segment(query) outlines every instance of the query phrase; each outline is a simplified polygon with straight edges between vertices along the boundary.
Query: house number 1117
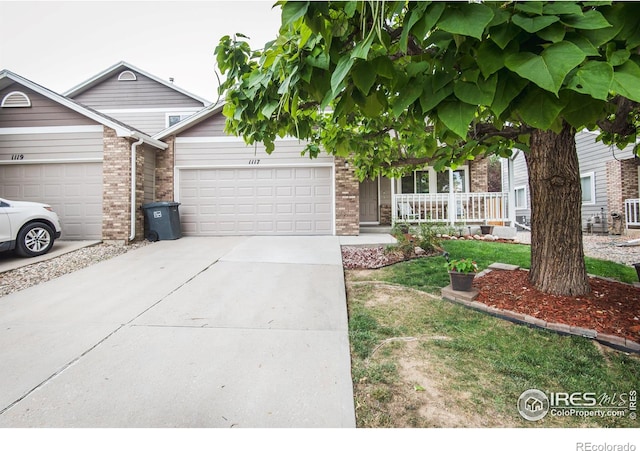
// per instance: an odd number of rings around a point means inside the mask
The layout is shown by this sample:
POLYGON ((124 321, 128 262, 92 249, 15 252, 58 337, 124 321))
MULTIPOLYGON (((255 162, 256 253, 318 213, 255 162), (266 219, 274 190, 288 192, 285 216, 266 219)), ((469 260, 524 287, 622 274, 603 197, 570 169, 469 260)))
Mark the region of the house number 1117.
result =
POLYGON ((252 165, 256 165, 260 163, 260 159, 251 159, 250 161, 249 159, 249 164, 252 165))

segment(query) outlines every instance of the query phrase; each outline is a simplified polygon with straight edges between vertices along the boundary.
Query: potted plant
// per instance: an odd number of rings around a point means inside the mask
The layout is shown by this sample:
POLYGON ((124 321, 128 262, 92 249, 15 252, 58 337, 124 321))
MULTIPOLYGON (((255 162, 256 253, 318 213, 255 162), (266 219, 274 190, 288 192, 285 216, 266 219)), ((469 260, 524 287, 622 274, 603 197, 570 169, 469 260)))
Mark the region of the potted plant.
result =
POLYGON ((471 291, 474 278, 478 268, 476 263, 470 259, 460 259, 458 260, 454 260, 448 261, 445 265, 449 271, 452 290, 459 291, 471 291))

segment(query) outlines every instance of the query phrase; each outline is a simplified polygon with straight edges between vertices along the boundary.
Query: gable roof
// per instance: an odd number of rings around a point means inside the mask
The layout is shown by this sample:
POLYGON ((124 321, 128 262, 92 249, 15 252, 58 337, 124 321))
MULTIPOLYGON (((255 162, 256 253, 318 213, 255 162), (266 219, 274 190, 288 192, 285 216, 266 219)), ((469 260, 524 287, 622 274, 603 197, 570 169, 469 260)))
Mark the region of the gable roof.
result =
POLYGON ((124 61, 120 61, 120 62, 108 68, 69 90, 64 93, 64 96, 69 97, 74 97, 102 82, 106 79, 112 76, 117 72, 121 72, 125 70, 131 70, 139 73, 150 79, 193 99, 203 104, 205 107, 211 104, 211 102, 203 98, 189 92, 177 86, 170 82, 163 80, 124 61))
POLYGON ((40 85, 10 71, 5 69, 0 72, 0 90, 5 88, 13 83, 17 83, 55 102, 116 131, 117 136, 122 137, 129 137, 143 140, 143 142, 159 149, 167 149, 167 144, 157 140, 146 134, 134 128, 104 114, 96 111, 73 100, 56 93, 40 85))
POLYGON ((210 105, 177 123, 152 136, 156 139, 160 140, 179 133, 221 112, 224 106, 225 102, 224 101, 210 105))

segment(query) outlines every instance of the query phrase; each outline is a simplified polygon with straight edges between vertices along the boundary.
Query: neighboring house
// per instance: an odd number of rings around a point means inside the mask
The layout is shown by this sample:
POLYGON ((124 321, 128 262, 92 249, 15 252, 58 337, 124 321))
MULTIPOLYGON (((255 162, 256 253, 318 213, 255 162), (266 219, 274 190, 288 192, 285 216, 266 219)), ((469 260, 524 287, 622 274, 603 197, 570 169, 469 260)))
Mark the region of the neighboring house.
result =
POLYGON ((154 196, 154 181, 144 174, 153 173, 156 152, 161 152, 167 145, 132 127, 64 97, 11 72, 5 70, 0 72, 0 197, 15 200, 39 201, 51 204, 59 215, 63 228, 62 239, 97 239, 126 241, 142 235, 142 217, 138 209, 142 202, 152 200, 154 196), (133 196, 131 188, 132 150, 137 153, 135 185, 133 196))
MULTIPOLYGON (((624 226, 640 226, 639 173, 638 159, 634 157, 631 146, 621 150, 614 146, 608 146, 596 141, 597 133, 584 130, 576 134, 576 139, 582 191, 582 223, 584 232, 600 232, 605 233, 610 230, 619 233, 624 226)), ((515 206, 516 222, 520 225, 529 226, 531 208, 526 161, 522 152, 516 152, 509 163, 507 159, 503 161, 503 186, 508 188, 509 184, 508 166, 512 168, 511 184, 515 206)))
POLYGON ((136 128, 150 135, 157 133, 194 114, 212 103, 125 62, 119 62, 86 81, 64 93, 65 96, 91 108, 136 128))
POLYGON ((482 224, 488 222, 502 224, 508 223, 507 193, 487 193, 487 161, 479 159, 453 171, 436 173, 428 167, 401 179, 380 178, 358 182, 347 160, 326 154, 314 159, 301 155, 305 144, 296 139, 281 139, 276 142, 276 150, 269 156, 261 145, 247 146, 242 139, 225 134, 222 108, 122 61, 72 89, 62 96, 8 71, 0 73, 0 198, 50 202, 60 214, 65 239, 102 239, 128 242, 143 237, 142 203, 154 201, 178 201, 184 235, 358 235, 361 225, 388 225, 396 221, 482 224))

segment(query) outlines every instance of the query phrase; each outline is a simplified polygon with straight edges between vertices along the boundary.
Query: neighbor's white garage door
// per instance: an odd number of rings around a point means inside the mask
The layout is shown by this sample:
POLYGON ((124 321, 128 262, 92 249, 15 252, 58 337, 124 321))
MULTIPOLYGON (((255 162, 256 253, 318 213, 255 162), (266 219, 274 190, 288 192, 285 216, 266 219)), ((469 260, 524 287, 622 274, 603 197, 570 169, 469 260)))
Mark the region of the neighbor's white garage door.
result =
POLYGON ((328 167, 281 167, 275 168, 262 167, 258 168, 241 168, 181 169, 179 175, 179 210, 183 232, 188 235, 202 236, 207 235, 328 235, 333 233, 333 220, 332 169, 328 167))
POLYGON ((74 240, 93 239, 100 239, 102 235, 102 163, 52 163, 43 164, 0 165, 0 197, 12 200, 19 200, 40 202, 50 204, 59 216, 63 231, 62 238, 74 240))

